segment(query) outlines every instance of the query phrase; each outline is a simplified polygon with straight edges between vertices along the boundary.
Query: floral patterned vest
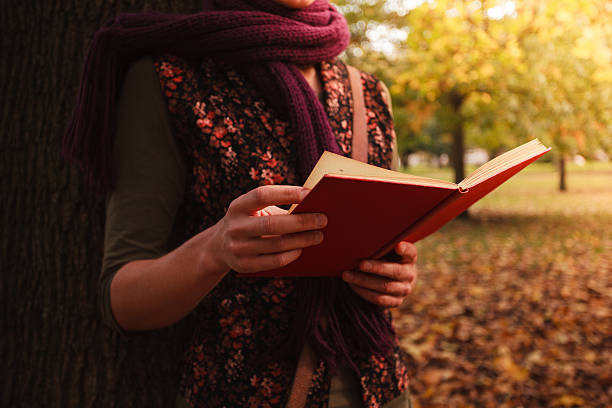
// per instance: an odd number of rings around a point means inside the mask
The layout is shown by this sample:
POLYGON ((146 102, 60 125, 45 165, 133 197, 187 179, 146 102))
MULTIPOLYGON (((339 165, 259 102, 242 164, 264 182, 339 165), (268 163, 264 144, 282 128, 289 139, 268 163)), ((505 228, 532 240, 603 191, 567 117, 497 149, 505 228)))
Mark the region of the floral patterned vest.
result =
MULTIPOLYGON (((193 62, 166 55, 155 58, 154 63, 166 101, 174 134, 179 138, 187 159, 188 176, 183 208, 188 228, 187 236, 191 236, 214 224, 223 217, 231 201, 240 195, 261 185, 276 184, 296 184, 294 138, 288 123, 283 121, 236 68, 228 64, 209 59, 193 62)), ((261 360, 286 337, 296 301, 292 279, 238 279, 231 271, 194 311, 197 328, 185 355, 181 392, 187 402, 195 407, 282 407, 286 404, 295 368, 296 361, 261 360)), ((345 155, 350 156, 352 132, 352 97, 346 66, 339 60, 319 63, 318 69, 325 96, 324 105, 338 143, 345 155)), ((358 362, 361 373, 360 383, 364 407, 380 407, 398 396, 408 387, 408 377, 401 350, 397 346, 393 358, 387 360, 374 357, 358 362)), ((369 74, 362 73, 369 139, 368 161, 372 164, 389 168, 392 159, 393 125, 382 87, 378 80, 369 74)), ((327 407, 331 376, 324 362, 320 361, 316 370, 306 407, 327 407)))

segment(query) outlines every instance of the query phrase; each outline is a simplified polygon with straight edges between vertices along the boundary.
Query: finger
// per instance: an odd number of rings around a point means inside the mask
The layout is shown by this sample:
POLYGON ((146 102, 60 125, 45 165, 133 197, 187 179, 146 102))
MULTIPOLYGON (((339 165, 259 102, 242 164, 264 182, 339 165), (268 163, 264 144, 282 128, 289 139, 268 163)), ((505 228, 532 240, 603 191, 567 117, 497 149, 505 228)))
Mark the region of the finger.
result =
POLYGON ((401 241, 396 245, 395 250, 396 254, 402 258, 402 263, 416 263, 417 257, 417 251, 416 246, 412 243, 405 241, 401 241))
POLYGON ((399 307, 403 303, 404 299, 403 297, 397 297, 379 293, 356 285, 350 285, 353 290, 361 297, 366 300, 370 302, 385 308, 399 307))
POLYGON ((228 212, 242 212, 250 215, 261 209, 271 206, 275 206, 287 204, 295 204, 300 203, 310 190, 304 188, 299 186, 273 185, 268 185, 259 187, 248 192, 235 199, 230 205, 228 212))
POLYGON ((298 233, 264 237, 253 238, 244 242, 244 247, 241 253, 250 255, 279 253, 291 250, 303 248, 320 244, 324 239, 322 231, 307 231, 298 233))
POLYGON ((409 295, 412 289, 410 282, 394 280, 367 273, 356 271, 347 271, 342 274, 343 280, 347 283, 380 293, 397 297, 405 297, 409 295))
POLYGON ((416 268, 414 264, 408 263, 405 264, 393 262, 388 262, 372 260, 365 260, 360 263, 359 268, 361 271, 395 280, 400 281, 408 281, 412 282, 416 276, 416 268))
POLYGON ((327 218, 324 214, 316 213, 304 213, 302 214, 293 214, 275 215, 259 217, 249 217, 235 224, 236 232, 242 236, 251 237, 258 237, 266 235, 281 235, 321 229, 327 225, 327 218))
POLYGON ((295 250, 287 251, 280 253, 253 256, 251 257, 239 258, 235 263, 234 269, 238 272, 245 273, 252 273, 274 269, 284 266, 296 260, 301 254, 301 249, 297 249, 295 250))

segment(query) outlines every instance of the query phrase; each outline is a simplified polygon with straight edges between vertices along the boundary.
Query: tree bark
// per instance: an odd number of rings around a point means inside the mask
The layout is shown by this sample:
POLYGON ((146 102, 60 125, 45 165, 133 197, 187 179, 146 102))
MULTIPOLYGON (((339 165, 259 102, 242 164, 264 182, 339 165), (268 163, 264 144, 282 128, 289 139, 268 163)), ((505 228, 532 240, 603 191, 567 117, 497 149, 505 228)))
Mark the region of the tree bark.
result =
POLYGON ((452 146, 451 161, 453 166, 455 178, 455 183, 461 182, 465 177, 465 168, 464 164, 465 152, 464 121, 461 113, 462 105, 466 97, 458 91, 454 90, 449 93, 448 98, 453 110, 453 123, 451 131, 452 135, 452 146))
POLYGON ((452 153, 453 157, 452 160, 454 171, 455 179, 455 183, 460 183, 465 177, 465 167, 464 160, 465 154, 464 133, 462 124, 459 124, 454 130, 452 136, 453 142, 452 153))
POLYGON ((3 360, 1 371, 0 407, 173 407, 177 388, 181 346, 175 339, 180 335, 180 327, 124 338, 113 333, 102 324, 97 311, 97 280, 101 262, 103 230, 103 202, 88 195, 82 188, 79 176, 60 156, 61 138, 74 102, 85 51, 96 29, 118 12, 154 9, 162 11, 193 12, 200 6, 201 0, 150 0, 80 1, 58 0, 52 2, 18 1, 0 2, 0 26, 1 34, 0 83, 3 103, 0 111, 1 153, 0 214, 3 232, 0 241, 2 279, 0 285, 2 308, 0 315, 0 350, 3 360))
MULTIPOLYGON (((465 178, 465 139, 463 118, 461 112, 462 105, 465 99, 464 95, 458 92, 453 91, 450 95, 450 102, 454 112, 455 122, 452 131, 452 146, 451 161, 454 169, 455 183, 458 184, 465 178)), ((469 212, 466 210, 460 214, 459 217, 469 217, 469 212)))
POLYGON ((561 154, 559 158, 559 190, 563 192, 567 191, 566 169, 566 165, 567 157, 565 154, 561 154))

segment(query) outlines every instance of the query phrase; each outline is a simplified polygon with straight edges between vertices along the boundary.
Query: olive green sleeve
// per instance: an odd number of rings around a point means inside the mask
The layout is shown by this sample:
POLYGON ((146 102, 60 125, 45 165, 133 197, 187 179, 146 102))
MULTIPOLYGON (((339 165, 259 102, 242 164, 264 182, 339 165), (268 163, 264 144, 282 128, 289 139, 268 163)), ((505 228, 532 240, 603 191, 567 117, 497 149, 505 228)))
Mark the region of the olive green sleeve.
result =
POLYGON ((129 69, 121 91, 118 106, 117 128, 112 153, 112 166, 114 189, 107 197, 104 250, 102 269, 99 280, 99 304, 103 319, 107 325, 121 332, 112 312, 110 304, 110 284, 117 270, 130 261, 157 258, 168 252, 168 243, 175 221, 176 214, 184 193, 186 173, 185 160, 172 134, 166 107, 152 59, 147 57, 138 61, 129 69))

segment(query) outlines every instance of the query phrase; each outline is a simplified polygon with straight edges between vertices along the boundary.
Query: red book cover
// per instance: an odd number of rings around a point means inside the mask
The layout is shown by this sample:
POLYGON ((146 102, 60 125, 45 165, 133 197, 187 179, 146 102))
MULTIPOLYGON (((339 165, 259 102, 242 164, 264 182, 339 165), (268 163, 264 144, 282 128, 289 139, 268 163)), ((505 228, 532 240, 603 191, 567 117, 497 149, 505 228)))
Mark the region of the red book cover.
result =
POLYGON ((294 209, 292 213, 325 213, 329 222, 323 230, 324 240, 320 245, 305 248, 297 260, 281 268, 250 274, 238 274, 242 277, 338 277, 346 270, 355 269, 361 260, 379 258, 391 250, 401 240, 416 242, 434 232, 528 165, 550 150, 535 139, 496 158, 477 169, 473 174, 458 185, 447 182, 408 175, 378 168, 340 156, 325 152, 306 183, 305 187, 315 186, 304 200, 294 209))
POLYGON ((324 212, 327 216, 329 224, 322 230, 325 240, 319 245, 305 248, 297 260, 282 268, 245 275, 250 277, 295 276, 340 276, 343 271, 353 269, 358 265, 359 261, 372 256, 393 237, 405 230, 407 225, 412 225, 420 218, 429 212, 432 207, 444 200, 457 189, 451 186, 444 188, 410 184, 403 181, 383 181, 364 178, 360 179, 353 176, 333 175, 325 175, 293 213, 324 212))

